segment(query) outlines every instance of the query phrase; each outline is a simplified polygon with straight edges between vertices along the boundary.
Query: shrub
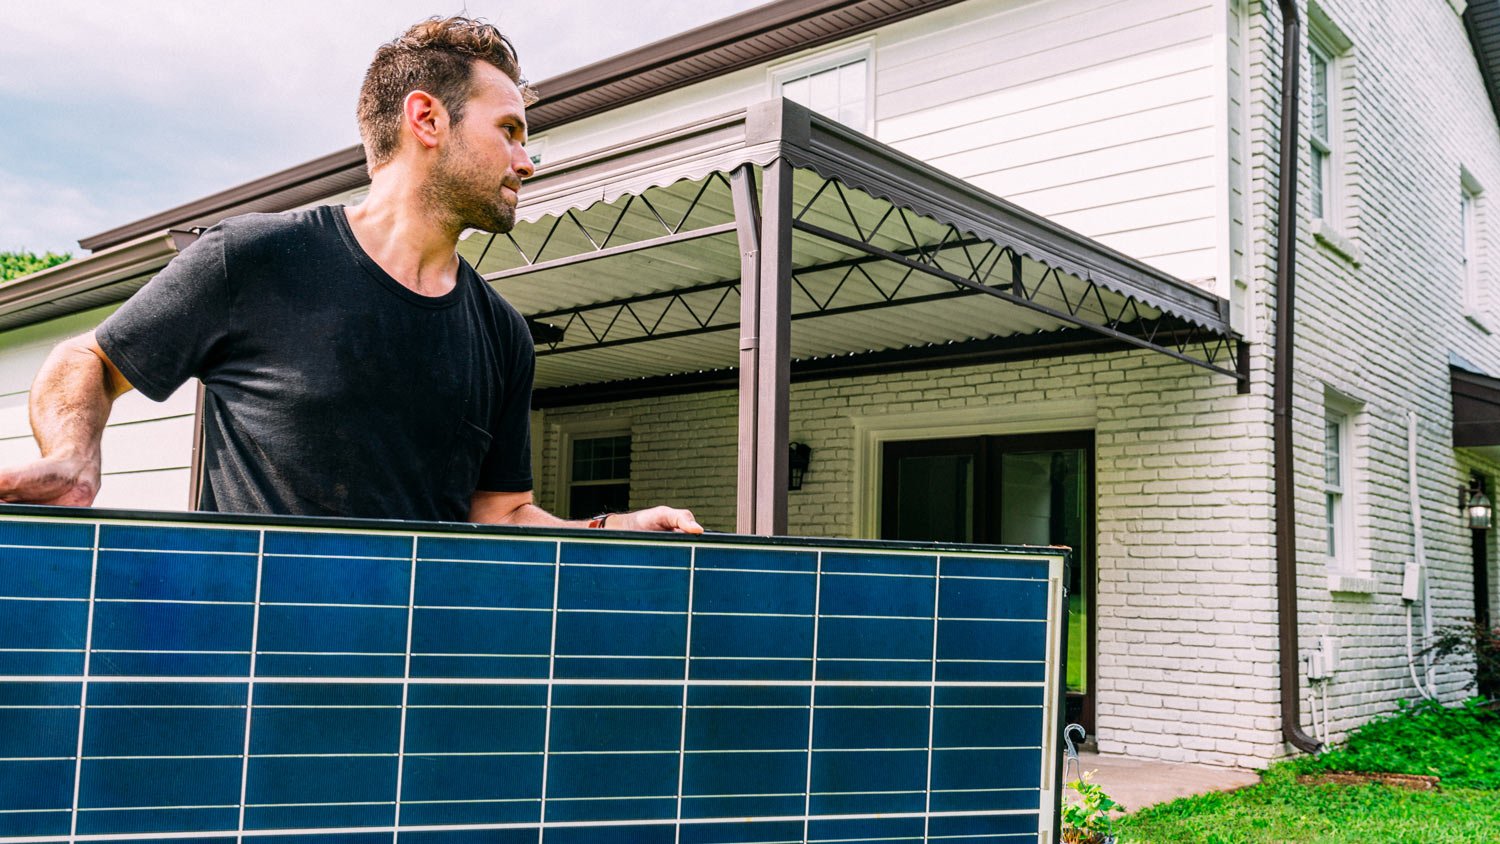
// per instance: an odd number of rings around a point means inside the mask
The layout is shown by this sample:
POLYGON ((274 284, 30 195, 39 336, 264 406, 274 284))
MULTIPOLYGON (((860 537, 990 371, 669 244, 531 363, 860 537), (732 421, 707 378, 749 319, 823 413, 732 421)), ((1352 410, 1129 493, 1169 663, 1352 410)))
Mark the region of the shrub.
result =
POLYGON ((1476 686, 1480 696, 1493 700, 1500 699, 1500 628, 1492 628, 1476 623, 1471 623, 1440 628, 1433 642, 1426 651, 1439 658, 1454 657, 1474 659, 1476 667, 1476 674, 1471 686, 1476 686))
POLYGON ((1446 707, 1433 701, 1401 702, 1396 713, 1374 719, 1349 734, 1345 743, 1319 756, 1302 758, 1295 763, 1300 772, 1343 771, 1387 772, 1438 776, 1444 786, 1490 789, 1500 789, 1500 714, 1476 698, 1458 707, 1446 707))

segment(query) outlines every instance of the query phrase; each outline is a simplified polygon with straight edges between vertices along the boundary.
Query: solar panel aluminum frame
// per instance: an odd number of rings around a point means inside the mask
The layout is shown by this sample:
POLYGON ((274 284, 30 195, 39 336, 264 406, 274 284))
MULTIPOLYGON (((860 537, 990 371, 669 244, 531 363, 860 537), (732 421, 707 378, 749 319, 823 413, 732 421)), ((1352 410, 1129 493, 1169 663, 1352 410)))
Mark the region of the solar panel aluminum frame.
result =
MULTIPOLYGON (((938 839, 962 825, 1035 817, 1035 828, 1022 837, 989 835, 970 841, 1056 840, 1059 830, 1063 661, 1066 650, 1066 549, 706 534, 698 537, 620 532, 364 520, 141 512, 4 505, 0 511, 0 602, 13 611, 27 602, 76 615, 77 607, 87 605, 87 625, 80 648, 16 648, 28 642, 0 638, 0 676, 0 728, 8 717, 18 719, 0 731, 0 844, 87 841, 197 840, 238 841, 275 836, 278 843, 334 841, 333 835, 429 838, 441 833, 445 842, 470 837, 513 835, 528 841, 659 841, 677 844, 783 840, 877 840, 871 824, 906 824, 911 835, 938 839), (407 742, 431 742, 434 722, 426 710, 454 713, 464 709, 423 704, 419 698, 457 689, 462 694, 540 694, 545 687, 546 702, 538 820, 477 822, 432 802, 409 798, 413 774, 404 790, 401 775, 420 769, 405 764, 419 758, 426 764, 439 756, 407 742), (413 639, 417 613, 443 608, 423 606, 417 595, 436 595, 419 585, 419 575, 437 578, 428 585, 446 594, 481 594, 496 570, 524 564, 480 560, 485 549, 503 547, 500 561, 521 550, 538 560, 529 571, 551 577, 530 581, 544 599, 551 589, 551 637, 544 675, 465 676, 462 672, 414 672, 414 660, 432 660, 413 639), (704 799, 683 789, 689 758, 710 759, 714 753, 748 753, 690 747, 703 723, 736 724, 735 732, 758 733, 739 719, 703 722, 724 706, 744 711, 750 719, 775 716, 753 702, 715 703, 707 695, 797 695, 806 690, 807 704, 771 708, 805 713, 806 745, 772 752, 805 756, 807 778, 801 793, 792 795, 804 810, 783 815, 684 815, 684 802, 704 799), (569 708, 606 722, 621 699, 616 694, 638 701, 663 695, 681 702, 631 709, 628 734, 650 735, 657 720, 678 734, 677 750, 619 751, 623 755, 675 757, 676 816, 547 818, 549 802, 576 799, 586 812, 608 804, 599 797, 548 796, 548 787, 581 787, 546 769, 549 761, 570 766, 569 757, 609 760, 616 751, 582 751, 557 742, 588 741, 592 734, 632 742, 602 728, 576 729, 580 715, 558 716, 569 708), (758 601, 781 601, 785 595, 805 594, 808 587, 785 588, 788 582, 804 583, 810 575, 813 598, 811 624, 810 677, 787 676, 776 680, 694 675, 695 666, 717 664, 711 650, 694 650, 694 630, 711 630, 706 619, 736 618, 753 613, 714 612, 751 591, 715 585, 715 579, 750 585, 756 577, 764 580, 758 601), (336 653, 311 652, 288 655, 267 642, 277 622, 270 611, 285 612, 285 607, 335 607, 338 612, 364 605, 336 593, 341 589, 381 590, 380 581, 391 584, 389 599, 371 611, 405 617, 403 652, 386 654, 384 674, 353 676, 343 672, 336 653), (1036 794, 1035 809, 934 809, 933 795, 954 801, 957 791, 935 787, 938 771, 963 772, 962 764, 936 762, 937 754, 994 759, 1006 752, 1025 751, 1014 758, 1033 758, 1030 747, 968 747, 1001 720, 976 721, 962 710, 994 708, 984 695, 1031 695, 1036 699, 1011 719, 1036 718, 1034 768, 1024 769, 1026 788, 1036 794), (684 640, 668 675, 607 677, 558 671, 568 644, 560 642, 558 618, 571 612, 583 617, 627 618, 625 626, 610 628, 628 637, 634 624, 650 624, 651 615, 683 617, 684 640), (293 817, 334 817, 342 804, 309 802, 282 810, 250 799, 258 789, 265 794, 268 774, 257 777, 255 766, 283 765, 287 769, 311 758, 318 764, 348 764, 348 776, 357 780, 360 768, 395 764, 395 791, 380 805, 395 813, 392 823, 309 823, 298 826, 283 819, 293 817), (947 628, 986 620, 966 616, 996 599, 1007 600, 1008 590, 1027 596, 1010 605, 1017 617, 994 622, 1017 626, 1034 603, 1042 614, 1043 635, 1034 638, 1042 658, 1036 680, 1011 681, 941 678, 939 671, 969 670, 960 663, 991 661, 943 658, 940 649, 947 628), (153 822, 151 818, 169 813, 159 805, 149 811, 128 810, 100 800, 106 786, 149 799, 153 782, 149 774, 120 775, 121 765, 149 772, 152 761, 184 766, 216 766, 238 770, 239 804, 193 815, 180 811, 170 819, 202 819, 202 828, 153 822), (889 660, 907 679, 859 677, 865 658, 838 655, 838 624, 897 625, 882 630, 927 628, 920 615, 900 615, 901 606, 913 613, 931 599, 931 659, 889 660), (916 755, 925 749, 925 783, 920 811, 890 811, 891 807, 918 797, 904 792, 822 792, 813 787, 819 759, 859 758, 859 764, 846 764, 841 776, 865 776, 859 771, 881 769, 882 764, 862 762, 865 751, 872 760, 916 755), (32 747, 49 733, 37 725, 53 724, 58 738, 73 742, 68 718, 76 718, 76 744, 40 759, 20 754, 27 765, 52 765, 67 777, 71 791, 66 830, 57 825, 64 810, 27 810, 5 796, 5 783, 16 786, 18 748, 32 747), (170 653, 106 647, 106 637, 118 644, 134 624, 157 625, 157 634, 170 638, 196 623, 212 637, 235 626, 227 620, 233 613, 254 617, 248 654, 205 647, 188 655, 202 671, 173 672, 170 653), (312 742, 370 741, 355 728, 382 714, 393 724, 399 690, 399 736, 393 763, 389 753, 318 753, 318 746, 285 753, 252 742, 274 742, 288 712, 317 721, 318 729, 297 727, 292 734, 312 742), (153 742, 210 741, 214 729, 185 729, 170 720, 188 711, 217 713, 220 723, 244 723, 242 745, 201 764, 214 754, 100 752, 100 742, 139 749, 153 742), (847 747, 848 731, 880 726, 863 739, 881 739, 885 729, 903 724, 919 733, 925 722, 926 747, 847 747), (236 565, 243 576, 254 560, 254 599, 214 592, 228 582, 217 574, 205 580, 180 567, 203 565, 218 573, 236 565), (26 592, 47 591, 57 572, 71 566, 77 583, 87 582, 86 601, 26 592), (650 594, 660 608, 580 609, 560 605, 579 597, 629 601, 650 594), (188 583, 199 590, 192 600, 167 599, 161 596, 188 583), (345 549, 337 559, 305 555, 310 547, 336 547, 345 549), (53 670, 28 673, 15 670, 22 658, 53 666, 53 670), (863 601, 871 615, 840 613, 839 602, 863 601), (338 702, 298 703, 298 694, 341 695, 338 702), (771 571, 770 560, 799 560, 803 570, 771 571), (205 704, 206 696, 237 693, 242 687, 245 700, 205 704), (957 730, 965 728, 960 744, 935 739, 935 731, 957 730), (76 704, 61 699, 38 705, 41 696, 65 694, 77 686, 76 704), (643 587, 673 582, 680 586, 685 577, 686 596, 665 588, 653 593, 643 587), (893 703, 901 695, 927 696, 927 707, 893 703), (58 547, 45 546, 60 530, 79 537, 58 547), (54 669, 69 658, 79 661, 82 670, 71 674, 54 669), (960 617, 943 613, 943 600, 958 601, 960 617), (235 660, 248 660, 248 672, 224 668, 235 660), (995 580, 979 565, 1014 574, 995 580), (343 707, 361 694, 371 696, 365 706, 343 707), (635 588, 622 588, 621 574, 638 577, 635 588), (838 804, 865 807, 864 811, 835 811, 838 804), (788 830, 792 838, 766 837, 774 830, 788 830), (193 705, 179 703, 183 694, 199 696, 193 705), (318 709, 338 711, 337 719, 315 714, 318 709), (589 694, 605 694, 604 704, 587 699, 589 694), (387 545, 411 550, 378 552, 387 545), (831 696, 831 703, 818 704, 818 695, 831 696), (909 673, 917 670, 930 672, 925 679, 909 673), (685 566, 665 563, 667 559, 685 560, 685 566), (745 559, 768 570, 745 567, 745 559), (830 810, 813 811, 819 800, 830 810), (580 591, 571 588, 586 581, 591 584, 580 591), (169 712, 164 723, 153 712, 169 712), (940 704, 940 695, 950 696, 953 702, 940 704), (288 595, 289 584, 304 591, 288 595), (223 822, 232 815, 238 815, 233 826, 223 822), (816 560, 815 570, 804 568, 809 560, 816 560), (427 553, 428 546, 449 551, 427 553), (668 612, 681 601, 681 612, 668 612), (383 695, 384 704, 368 703, 383 695)), ((24 639, 36 630, 0 621, 0 637, 24 639)), ((880 640, 880 647, 896 653, 906 646, 899 637, 880 640)), ((192 795, 195 777, 182 774, 177 792, 192 795)), ((370 627, 366 634, 390 639, 393 631, 370 627)), ((339 637, 339 629, 324 629, 312 635, 339 637)), ((224 739, 242 742, 237 732, 228 730, 224 739)), ((451 756, 486 755, 459 751, 451 756)), ((377 666, 367 658, 360 666, 377 666)))

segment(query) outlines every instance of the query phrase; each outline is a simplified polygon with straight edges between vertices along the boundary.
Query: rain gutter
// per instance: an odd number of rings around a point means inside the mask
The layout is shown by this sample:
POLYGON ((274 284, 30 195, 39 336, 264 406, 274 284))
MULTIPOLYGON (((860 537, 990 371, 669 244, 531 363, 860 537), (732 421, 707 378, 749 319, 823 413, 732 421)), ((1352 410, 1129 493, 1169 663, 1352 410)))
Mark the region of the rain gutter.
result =
POLYGON ((1283 23, 1280 167, 1279 181, 1273 379, 1273 442, 1278 624, 1282 734, 1285 740, 1304 752, 1317 752, 1322 745, 1302 730, 1300 708, 1299 638, 1293 449, 1292 397, 1297 201, 1297 180, 1301 21, 1294 0, 1279 0, 1283 23))

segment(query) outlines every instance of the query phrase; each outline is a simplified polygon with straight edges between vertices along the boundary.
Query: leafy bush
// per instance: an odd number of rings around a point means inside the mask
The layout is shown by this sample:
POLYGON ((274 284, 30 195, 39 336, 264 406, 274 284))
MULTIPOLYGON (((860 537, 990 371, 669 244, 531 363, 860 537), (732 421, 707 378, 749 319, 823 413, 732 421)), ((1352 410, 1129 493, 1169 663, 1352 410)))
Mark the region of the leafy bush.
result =
POLYGON ((1062 807, 1062 819, 1064 824, 1063 841, 1069 844, 1100 844, 1109 840, 1114 833, 1114 823, 1109 811, 1123 808, 1103 791, 1100 786, 1092 782, 1093 770, 1082 774, 1079 779, 1068 784, 1079 795, 1080 801, 1067 804, 1062 807))
POLYGON ((20 251, 18 252, 0 252, 0 281, 7 281, 31 274, 64 262, 70 259, 70 255, 66 253, 61 254, 48 252, 40 256, 30 252, 20 251))
POLYGON ((1439 629, 1433 643, 1426 651, 1439 658, 1450 657, 1473 658, 1476 666, 1476 674, 1472 686, 1476 686, 1480 696, 1493 700, 1500 700, 1500 628, 1492 628, 1476 623, 1445 627, 1439 629))
POLYGON ((1302 758, 1294 763, 1299 772, 1346 771, 1385 772, 1439 776, 1443 786, 1500 790, 1500 713, 1489 708, 1478 698, 1457 707, 1445 707, 1433 701, 1401 702, 1396 713, 1374 719, 1351 733, 1345 743, 1319 756, 1302 758))

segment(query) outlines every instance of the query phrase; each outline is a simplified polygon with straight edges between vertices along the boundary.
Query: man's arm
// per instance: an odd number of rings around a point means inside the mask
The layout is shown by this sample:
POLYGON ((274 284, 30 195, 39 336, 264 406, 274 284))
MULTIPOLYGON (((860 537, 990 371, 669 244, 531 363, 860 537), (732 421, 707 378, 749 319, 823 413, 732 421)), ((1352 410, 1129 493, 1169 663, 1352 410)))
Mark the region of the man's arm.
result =
MULTIPOLYGON (((586 528, 588 521, 560 519, 535 505, 532 492, 500 492, 476 491, 471 499, 469 520, 474 522, 532 526, 586 528)), ((610 514, 605 525, 608 529, 677 532, 700 534, 703 530, 690 511, 661 506, 634 512, 610 514)))
POLYGON ((0 501, 88 507, 99 492, 102 434, 115 399, 131 389, 131 385, 99 347, 93 332, 64 341, 54 348, 42 366, 32 386, 29 399, 30 423, 42 456, 36 461, 0 469, 0 501))

